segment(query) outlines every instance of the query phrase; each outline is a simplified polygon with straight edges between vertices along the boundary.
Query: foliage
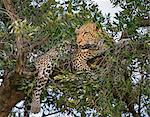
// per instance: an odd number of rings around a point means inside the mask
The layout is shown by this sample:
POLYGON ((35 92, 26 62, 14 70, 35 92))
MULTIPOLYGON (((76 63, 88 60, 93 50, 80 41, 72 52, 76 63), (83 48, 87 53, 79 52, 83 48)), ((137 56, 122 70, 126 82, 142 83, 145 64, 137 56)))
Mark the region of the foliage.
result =
POLYGON ((118 27, 120 31, 123 31, 127 29, 127 30, 129 34, 130 35, 131 35, 135 36, 137 33, 137 29, 142 25, 140 24, 144 24, 144 20, 149 20, 149 5, 150 5, 148 1, 146 0, 124 0, 124 2, 123 2, 119 0, 111 0, 111 1, 114 5, 115 6, 119 5, 122 9, 123 10, 119 13, 120 14, 116 13, 116 17, 115 18, 119 21, 118 23, 114 22, 114 24, 118 27))
MULTIPOLYGON (((150 57, 149 32, 142 34, 142 35, 138 33, 141 19, 148 16, 149 7, 148 6, 147 0, 111 0, 114 5, 118 5, 123 9, 120 14, 116 14, 115 20, 113 23, 107 22, 110 24, 103 24, 109 20, 109 15, 105 20, 104 18, 99 10, 97 5, 94 5, 90 0, 67 0, 60 2, 53 0, 49 0, 41 2, 37 0, 36 5, 32 5, 29 0, 20 1, 14 0, 18 13, 23 19, 12 23, 6 18, 0 19, 0 70, 10 71, 13 70, 16 64, 16 51, 17 53, 15 39, 18 34, 29 47, 30 49, 31 43, 39 41, 44 37, 48 37, 48 43, 41 45, 41 48, 37 48, 36 50, 30 50, 30 53, 38 52, 42 50, 44 53, 49 48, 57 47, 55 45, 61 45, 64 41, 69 41, 75 44, 75 29, 77 28, 86 22, 95 22, 99 28, 103 26, 107 30, 111 31, 112 33, 127 30, 130 40, 129 42, 118 45, 108 45, 112 47, 99 58, 93 59, 91 66, 95 66, 91 73, 84 73, 71 72, 67 70, 62 71, 62 73, 50 79, 45 91, 43 92, 42 99, 43 116, 46 116, 48 109, 48 114, 55 112, 59 112, 82 116, 88 116, 89 113, 94 116, 113 117, 119 117, 123 114, 126 116, 131 113, 134 117, 134 111, 130 110, 132 105, 138 105, 137 110, 139 115, 142 116, 150 114, 149 109, 149 90, 150 64, 149 66, 150 57)), ((23 90, 25 94, 29 96, 32 91, 34 82, 29 81, 25 79, 22 84, 18 88, 18 90, 23 90)), ((33 70, 30 65, 33 63, 28 62, 26 66, 29 70, 33 70)), ((3 16, 7 17, 4 12, 0 12, 3 16)), ((103 37, 106 39, 111 39, 108 37, 103 37)))

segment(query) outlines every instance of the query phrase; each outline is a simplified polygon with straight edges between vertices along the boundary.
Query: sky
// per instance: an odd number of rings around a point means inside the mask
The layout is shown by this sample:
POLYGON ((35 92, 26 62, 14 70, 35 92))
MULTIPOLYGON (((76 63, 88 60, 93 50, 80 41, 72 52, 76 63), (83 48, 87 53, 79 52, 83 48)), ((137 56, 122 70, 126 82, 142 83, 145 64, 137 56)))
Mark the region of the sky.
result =
POLYGON ((110 1, 111 0, 91 0, 95 2, 94 3, 98 4, 99 8, 102 12, 104 15, 110 13, 111 16, 114 17, 116 12, 118 12, 122 9, 119 7, 113 7, 113 6, 110 1))

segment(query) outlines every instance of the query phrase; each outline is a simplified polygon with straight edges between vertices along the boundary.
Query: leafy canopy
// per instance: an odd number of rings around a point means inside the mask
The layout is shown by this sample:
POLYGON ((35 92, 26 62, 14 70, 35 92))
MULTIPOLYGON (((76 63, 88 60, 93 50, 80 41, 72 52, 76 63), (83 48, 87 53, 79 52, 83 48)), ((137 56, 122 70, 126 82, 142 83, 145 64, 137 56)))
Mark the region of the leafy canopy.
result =
MULTIPOLYGON (((143 36, 139 34, 137 29, 139 29, 141 20, 148 16, 148 0, 110 0, 115 6, 118 5, 123 9, 119 14, 116 14, 116 19, 113 23, 109 22, 109 18, 104 18, 99 10, 97 5, 88 0, 67 0, 59 2, 54 0, 41 1, 35 1, 38 4, 32 5, 30 0, 19 1, 14 0, 15 6, 17 9, 19 15, 23 19, 12 23, 8 20, 4 10, 2 9, 0 13, 2 15, 0 23, 0 69, 9 71, 13 70, 16 64, 16 49, 15 38, 18 34, 23 39, 24 45, 30 47, 32 43, 37 42, 46 37, 48 38, 48 43, 39 45, 42 47, 31 50, 29 53, 36 52, 44 52, 58 44, 59 44, 67 40, 75 44, 75 29, 87 22, 95 22, 98 27, 104 27, 105 29, 113 34, 119 31, 127 31, 128 35, 131 40, 126 44, 122 44, 118 46, 111 46, 111 50, 106 52, 103 56, 94 60, 91 65, 95 68, 91 73, 73 73, 69 71, 63 71, 63 73, 53 78, 54 82, 47 85, 47 90, 43 92, 42 99, 43 105, 42 107, 44 111, 43 116, 48 112, 52 113, 57 110, 66 113, 67 112, 76 115, 85 116, 89 114, 93 114, 93 116, 121 116, 122 114, 127 115, 131 112, 134 117, 134 105, 138 105, 137 109, 139 116, 143 116, 149 113, 148 107, 149 85, 148 86, 149 80, 148 81, 150 70, 149 62, 150 56, 149 45, 149 34, 144 32, 143 36), (136 82, 134 82, 137 76, 141 78, 136 82), (146 108, 144 113, 142 112, 142 108, 146 108), (52 108, 48 108, 51 104, 52 108)), ((22 90, 29 96, 33 88, 33 82, 29 82, 28 80, 24 80, 20 88, 22 90)), ((33 70, 32 64, 27 60, 26 66, 29 70, 33 70)))

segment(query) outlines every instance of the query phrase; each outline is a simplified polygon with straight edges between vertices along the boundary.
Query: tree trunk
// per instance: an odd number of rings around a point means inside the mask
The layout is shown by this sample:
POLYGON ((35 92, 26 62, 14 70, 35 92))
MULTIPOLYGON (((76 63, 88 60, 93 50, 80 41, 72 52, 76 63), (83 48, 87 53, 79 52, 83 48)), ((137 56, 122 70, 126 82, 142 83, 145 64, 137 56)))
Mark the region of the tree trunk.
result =
MULTIPOLYGON (((24 59, 24 51, 21 49, 19 48, 23 48, 22 45, 21 39, 16 34, 16 39, 15 39, 17 47, 16 47, 19 51, 17 52, 17 56, 16 65, 14 69, 15 70, 6 74, 6 70, 5 69, 4 82, 3 81, 2 86, 0 88, 0 117, 7 117, 11 111, 14 106, 15 106, 17 102, 21 101, 24 97, 24 93, 20 91, 17 90, 18 85, 20 84, 21 78, 23 78, 20 74, 21 74, 23 67, 24 59)), ((6 11, 8 15, 12 22, 14 22, 19 19, 20 19, 18 15, 12 0, 2 0, 3 3, 6 11)))
POLYGON ((23 99, 24 99, 24 95, 23 92, 17 90, 17 86, 16 86, 19 82, 20 77, 16 73, 12 73, 10 77, 5 77, 4 80, 3 84, 0 88, 0 117, 8 117, 8 116, 12 109, 16 104, 17 103, 23 99))

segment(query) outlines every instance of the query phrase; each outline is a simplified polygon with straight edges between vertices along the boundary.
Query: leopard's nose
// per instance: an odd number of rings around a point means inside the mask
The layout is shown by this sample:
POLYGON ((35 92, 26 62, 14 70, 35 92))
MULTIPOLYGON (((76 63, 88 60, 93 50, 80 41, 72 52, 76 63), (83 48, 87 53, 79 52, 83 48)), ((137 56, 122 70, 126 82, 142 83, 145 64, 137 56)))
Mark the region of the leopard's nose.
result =
POLYGON ((87 44, 83 47, 86 49, 87 49, 91 48, 91 44, 87 44))

